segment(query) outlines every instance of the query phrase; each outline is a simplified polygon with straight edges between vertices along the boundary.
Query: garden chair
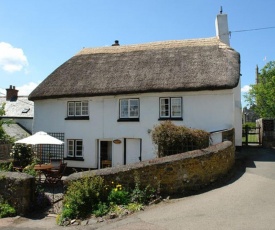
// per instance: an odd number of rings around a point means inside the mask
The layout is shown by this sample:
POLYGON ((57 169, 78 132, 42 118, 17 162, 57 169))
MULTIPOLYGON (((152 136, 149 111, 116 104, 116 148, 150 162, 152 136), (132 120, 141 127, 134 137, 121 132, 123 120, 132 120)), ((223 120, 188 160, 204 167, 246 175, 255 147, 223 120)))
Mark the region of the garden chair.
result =
POLYGON ((45 177, 45 182, 43 182, 51 185, 55 185, 59 183, 62 184, 62 180, 61 180, 65 172, 67 165, 67 163, 61 163, 59 169, 57 170, 53 169, 55 170, 50 170, 44 171, 45 177))
POLYGON ((62 165, 62 160, 60 159, 51 159, 50 162, 53 167, 52 170, 54 170, 58 171, 60 167, 61 163, 62 165))

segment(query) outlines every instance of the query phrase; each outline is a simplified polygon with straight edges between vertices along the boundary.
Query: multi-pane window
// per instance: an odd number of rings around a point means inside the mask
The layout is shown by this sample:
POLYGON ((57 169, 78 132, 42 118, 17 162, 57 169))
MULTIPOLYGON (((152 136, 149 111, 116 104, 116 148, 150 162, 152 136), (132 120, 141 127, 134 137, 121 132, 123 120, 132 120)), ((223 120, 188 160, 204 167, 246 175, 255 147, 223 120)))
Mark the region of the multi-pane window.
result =
POLYGON ((169 98, 160 98, 160 118, 181 118, 182 116, 182 98, 173 98, 167 97, 169 98))
POLYGON ((74 102, 68 102, 68 116, 88 116, 88 101, 76 101, 74 102))
POLYGON ((139 99, 121 99, 120 102, 120 118, 139 118, 139 99))
POLYGON ((83 157, 83 141, 81 140, 77 140, 69 139, 71 140, 67 140, 67 147, 68 157, 83 157))

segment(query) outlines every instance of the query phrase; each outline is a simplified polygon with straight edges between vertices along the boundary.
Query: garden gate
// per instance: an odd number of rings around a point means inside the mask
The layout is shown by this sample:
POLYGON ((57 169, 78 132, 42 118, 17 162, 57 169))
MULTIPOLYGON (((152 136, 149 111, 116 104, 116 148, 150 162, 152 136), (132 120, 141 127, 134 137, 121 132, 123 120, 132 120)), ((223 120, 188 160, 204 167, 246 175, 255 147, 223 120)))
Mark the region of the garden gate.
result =
POLYGON ((251 128, 247 126, 242 129, 242 144, 246 146, 248 146, 250 144, 256 144, 261 145, 261 139, 260 134, 261 136, 260 130, 261 128, 259 127, 251 128))

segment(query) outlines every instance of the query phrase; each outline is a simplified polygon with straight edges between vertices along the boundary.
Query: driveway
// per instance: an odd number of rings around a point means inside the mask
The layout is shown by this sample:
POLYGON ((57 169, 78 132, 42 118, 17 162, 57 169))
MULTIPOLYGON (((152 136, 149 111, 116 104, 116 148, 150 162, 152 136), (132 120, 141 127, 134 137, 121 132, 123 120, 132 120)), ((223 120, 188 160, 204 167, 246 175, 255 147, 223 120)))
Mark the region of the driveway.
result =
MULTIPOLYGON (((67 229, 86 229, 115 230, 183 230, 209 229, 230 230, 234 229, 247 230, 270 230, 275 229, 275 150, 252 147, 248 147, 237 153, 237 164, 235 177, 229 183, 225 185, 200 194, 178 199, 172 199, 167 202, 152 206, 141 212, 132 215, 121 220, 117 220, 110 223, 102 223, 83 226, 73 226, 65 228, 67 229)), ((60 229, 63 227, 55 226, 53 216, 38 220, 20 218, 15 221, 11 220, 7 223, 9 219, 6 220, 6 226, 0 222, 0 229, 60 229)))

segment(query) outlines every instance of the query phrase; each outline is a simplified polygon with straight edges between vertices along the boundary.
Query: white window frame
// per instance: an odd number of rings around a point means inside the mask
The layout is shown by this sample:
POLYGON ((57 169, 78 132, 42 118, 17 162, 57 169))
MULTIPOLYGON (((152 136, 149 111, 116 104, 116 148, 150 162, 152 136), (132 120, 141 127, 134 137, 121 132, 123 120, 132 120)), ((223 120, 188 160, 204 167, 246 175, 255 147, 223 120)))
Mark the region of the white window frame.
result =
POLYGON ((70 101, 68 102, 67 111, 68 117, 73 117, 88 116, 89 114, 89 110, 88 101, 70 101))
POLYGON ((123 119, 139 118, 140 110, 140 106, 139 99, 120 99, 120 118, 123 119), (127 107, 127 111, 124 115, 125 110, 122 108, 123 104, 123 102, 127 102, 126 109, 127 107), (135 113, 137 112, 137 114, 131 115, 132 111, 130 110, 134 108, 132 107, 137 107, 137 111, 134 111, 135 113), (135 102, 136 104, 133 103, 135 102))
POLYGON ((67 142, 67 157, 71 157, 78 158, 78 157, 82 158, 83 156, 83 140, 79 139, 68 139, 67 142), (80 151, 80 155, 79 153, 80 151))
POLYGON ((180 97, 161 97, 159 101, 159 114, 160 118, 172 118, 170 119, 177 118, 182 118, 182 98, 180 97), (176 108, 180 108, 175 112, 178 114, 179 112, 179 115, 175 115, 174 116, 175 110, 176 108))

